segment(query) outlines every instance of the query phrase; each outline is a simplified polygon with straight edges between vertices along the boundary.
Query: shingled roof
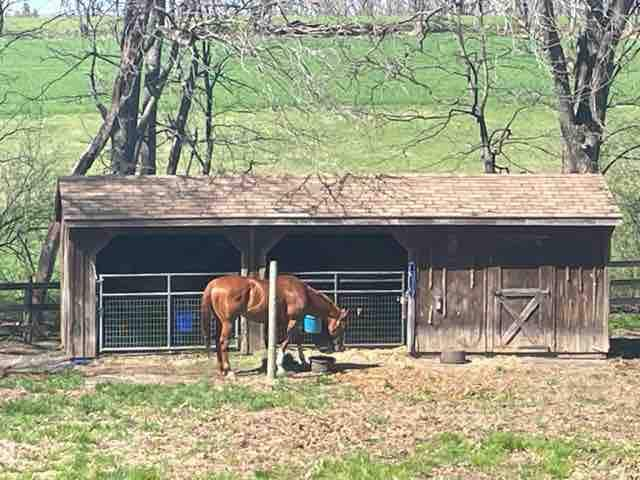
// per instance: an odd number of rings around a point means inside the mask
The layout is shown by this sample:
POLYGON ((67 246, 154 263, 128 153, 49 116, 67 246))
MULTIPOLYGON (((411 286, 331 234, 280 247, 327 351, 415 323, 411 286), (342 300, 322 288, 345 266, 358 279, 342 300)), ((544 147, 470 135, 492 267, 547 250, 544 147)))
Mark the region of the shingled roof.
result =
POLYGON ((70 225, 80 226, 113 225, 255 225, 300 224, 534 224, 574 225, 591 224, 614 225, 620 222, 621 215, 602 175, 558 175, 493 175, 471 176, 455 175, 359 176, 327 177, 318 175, 302 176, 219 176, 203 177, 165 176, 126 176, 63 177, 58 182, 57 215, 70 225))

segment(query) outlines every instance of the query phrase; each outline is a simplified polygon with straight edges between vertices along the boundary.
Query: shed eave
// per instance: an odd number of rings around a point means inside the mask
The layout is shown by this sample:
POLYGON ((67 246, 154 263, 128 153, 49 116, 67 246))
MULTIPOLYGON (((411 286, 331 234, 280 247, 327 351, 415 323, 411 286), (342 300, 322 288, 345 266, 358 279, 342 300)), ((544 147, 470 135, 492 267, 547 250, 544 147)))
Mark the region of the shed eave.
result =
POLYGON ((622 223, 621 217, 594 217, 588 218, 566 217, 511 218, 497 217, 304 217, 227 217, 151 218, 95 218, 91 219, 81 218, 65 218, 66 225, 73 228, 146 227, 182 227, 215 226, 226 227, 269 226, 397 226, 465 226, 470 225, 491 226, 593 226, 614 227, 622 223))

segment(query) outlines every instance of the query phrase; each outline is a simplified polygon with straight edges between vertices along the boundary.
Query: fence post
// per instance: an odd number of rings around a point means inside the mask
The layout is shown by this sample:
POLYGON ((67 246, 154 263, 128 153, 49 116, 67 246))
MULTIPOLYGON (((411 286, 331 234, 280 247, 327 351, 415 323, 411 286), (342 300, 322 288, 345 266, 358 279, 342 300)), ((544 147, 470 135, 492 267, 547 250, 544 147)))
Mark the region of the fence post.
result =
POLYGON ((406 340, 407 346, 407 351, 409 355, 415 355, 415 313, 416 307, 415 300, 417 285, 417 281, 416 277, 417 271, 415 261, 410 261, 408 265, 407 282, 407 289, 406 293, 407 301, 407 326, 406 330, 407 336, 406 340))
POLYGON ((276 321, 277 315, 276 292, 277 266, 277 261, 271 261, 269 267, 269 293, 268 316, 268 341, 267 364, 267 377, 270 379, 276 379, 276 321))
POLYGON ((167 274, 167 324, 166 326, 167 342, 166 346, 169 350, 171 347, 171 334, 172 312, 172 294, 171 283, 172 279, 171 274, 167 274))
POLYGON ((33 289, 32 278, 33 277, 29 276, 28 283, 24 290, 24 303, 25 309, 26 325, 23 333, 24 343, 31 344, 33 337, 33 316, 32 301, 33 289))

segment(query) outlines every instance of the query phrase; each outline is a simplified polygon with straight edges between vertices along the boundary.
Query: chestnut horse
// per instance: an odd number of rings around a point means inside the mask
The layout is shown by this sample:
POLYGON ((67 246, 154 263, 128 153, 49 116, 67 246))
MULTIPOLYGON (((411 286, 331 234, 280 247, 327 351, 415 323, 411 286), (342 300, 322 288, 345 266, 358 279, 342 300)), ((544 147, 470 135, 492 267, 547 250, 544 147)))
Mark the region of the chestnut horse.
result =
MULTIPOLYGON (((216 351, 219 371, 223 376, 230 372, 228 351, 233 322, 238 316, 244 316, 249 321, 266 324, 268 316, 269 283, 265 280, 235 275, 230 275, 217 278, 208 283, 203 293, 201 304, 201 327, 209 356, 211 347, 211 321, 213 316, 217 322, 216 337, 216 351)), ((349 310, 338 307, 324 294, 307 285, 292 275, 279 275, 276 281, 276 297, 277 311, 276 320, 278 336, 277 342, 281 343, 278 355, 278 370, 281 370, 283 357, 289 343, 299 321, 307 314, 313 315, 325 322, 330 336, 334 338, 342 332, 346 325, 349 310)), ((298 354, 302 363, 305 363, 299 334, 297 336, 298 354)))

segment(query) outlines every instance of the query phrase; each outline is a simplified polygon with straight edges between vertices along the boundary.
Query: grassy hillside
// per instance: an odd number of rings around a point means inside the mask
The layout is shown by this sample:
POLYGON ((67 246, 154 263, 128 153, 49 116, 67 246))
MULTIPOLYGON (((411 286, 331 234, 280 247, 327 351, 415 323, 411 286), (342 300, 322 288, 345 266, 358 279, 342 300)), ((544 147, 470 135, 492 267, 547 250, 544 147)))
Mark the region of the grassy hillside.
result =
MULTIPOLYGON (((426 38, 423 51, 415 49, 415 38, 409 35, 393 37, 374 50, 369 38, 269 40, 258 45, 258 56, 235 57, 225 66, 223 83, 216 89, 216 135, 222 144, 215 149, 215 167, 244 169, 251 162, 257 170, 299 172, 314 171, 426 171, 480 173, 482 168, 477 150, 478 127, 472 116, 455 115, 438 136, 431 136, 443 121, 388 122, 389 116, 411 113, 422 117, 445 116, 452 106, 463 107, 469 102, 469 94, 455 39, 450 33, 439 33, 426 38), (407 79, 406 65, 411 67, 412 81, 407 79), (255 134, 263 138, 255 143, 255 134)), ((0 53, 1 93, 7 101, 0 103, 0 130, 17 125, 31 129, 2 143, 0 154, 5 158, 30 149, 58 175, 66 174, 97 130, 101 120, 89 92, 89 59, 81 60, 91 45, 78 35, 75 19, 61 19, 48 23, 44 36, 18 42, 0 53)), ((492 93, 486 110, 490 129, 503 128, 516 111, 522 110, 510 126, 514 143, 507 145, 499 162, 515 173, 560 171, 562 150, 549 77, 527 42, 494 35, 490 37, 492 93)), ((611 171, 610 182, 619 191, 631 217, 637 195, 628 174, 629 163, 611 171)), ((621 74, 612 94, 618 102, 634 95, 640 88, 639 60, 621 74)), ((171 83, 160 104, 162 123, 176 112, 180 91, 180 82, 171 83)), ((632 123, 637 115, 635 109, 624 107, 611 111, 607 120, 610 130, 632 123)), ((117 45, 108 23, 103 24, 99 44, 100 52, 117 62, 117 45)), ((107 103, 115 67, 102 61, 98 67, 103 102, 107 103)), ((632 221, 627 223, 618 244, 625 255, 637 250, 632 221)), ((38 26, 38 19, 10 18, 7 27, 10 32, 38 26)), ((635 141, 634 129, 612 143, 604 155, 635 141)), ((161 134, 159 169, 164 170, 170 140, 161 134)), ((189 125, 202 135, 204 119, 202 114, 194 110, 189 125)), ((90 172, 108 172, 108 152, 90 172)), ((187 172, 189 153, 184 149, 181 173, 187 172)), ((220 47, 215 56, 220 59, 225 53, 220 47)), ((195 164, 188 173, 198 173, 195 164)))
MULTIPOLYGON (((384 124, 380 117, 361 113, 403 112, 414 111, 423 115, 444 114, 454 99, 467 96, 465 79, 446 71, 464 72, 456 57, 457 46, 448 33, 429 38, 424 53, 411 52, 413 38, 403 37, 388 42, 371 57, 379 66, 361 65, 356 72, 353 63, 363 58, 372 45, 367 39, 289 41, 285 52, 278 52, 273 44, 263 44, 260 58, 245 58, 230 62, 225 70, 226 82, 215 93, 222 133, 239 142, 237 129, 228 125, 254 126, 279 140, 263 142, 256 153, 241 148, 231 152, 221 150, 221 162, 233 157, 241 161, 252 155, 281 163, 285 169, 305 170, 318 165, 345 169, 448 170, 481 171, 476 155, 461 157, 455 154, 469 151, 477 140, 476 123, 468 116, 456 118, 443 135, 404 151, 401 146, 435 123, 424 122, 384 124), (403 57, 415 70, 416 84, 391 78, 385 64, 403 57), (312 77, 307 84, 300 78, 292 82, 286 76, 292 73, 296 61, 304 61, 312 77), (279 65, 275 71, 265 66, 265 59, 271 60, 275 54, 279 65)), ((30 123, 43 123, 48 153, 55 155, 67 167, 76 159, 98 124, 99 118, 88 88, 89 60, 79 61, 89 44, 77 36, 52 34, 50 38, 20 42, 1 55, 2 67, 11 83, 6 103, 0 109, 0 119, 18 113, 30 123)), ((506 60, 496 65, 495 77, 502 87, 490 101, 488 115, 491 126, 502 126, 523 102, 528 92, 548 92, 549 83, 534 57, 520 48, 506 60)), ((539 104, 523 113, 511 127, 516 135, 531 138, 546 137, 533 143, 553 152, 558 145, 553 110, 539 104)), ((534 171, 556 170, 560 167, 555 156, 536 157, 529 149, 513 148, 510 158, 515 164, 534 171)), ((164 115, 176 111, 180 85, 174 84, 160 102, 164 115)), ((103 61, 98 70, 103 81, 103 101, 107 102, 113 68, 103 61)), ((498 54, 513 48, 509 39, 495 37, 493 47, 498 54)), ((99 46, 105 54, 116 54, 116 46, 111 36, 105 36, 99 46)), ((195 114, 191 125, 202 127, 202 117, 195 114)), ((62 23, 69 28, 69 19, 62 23)))

